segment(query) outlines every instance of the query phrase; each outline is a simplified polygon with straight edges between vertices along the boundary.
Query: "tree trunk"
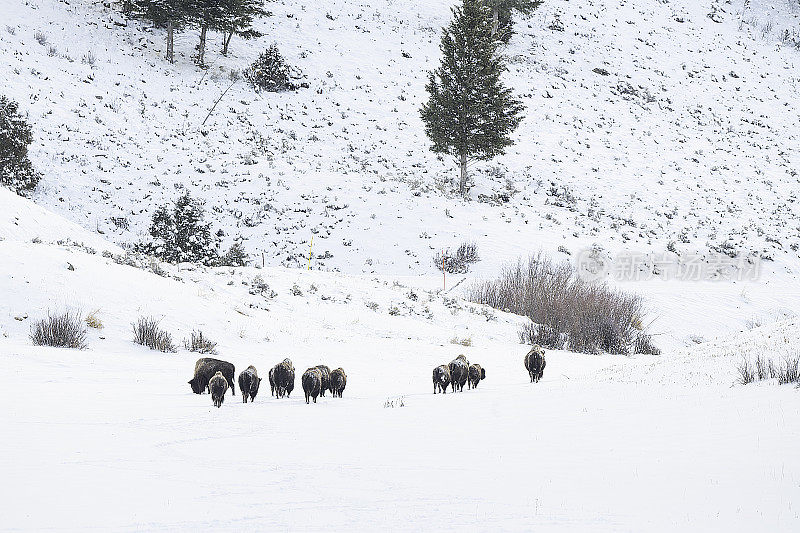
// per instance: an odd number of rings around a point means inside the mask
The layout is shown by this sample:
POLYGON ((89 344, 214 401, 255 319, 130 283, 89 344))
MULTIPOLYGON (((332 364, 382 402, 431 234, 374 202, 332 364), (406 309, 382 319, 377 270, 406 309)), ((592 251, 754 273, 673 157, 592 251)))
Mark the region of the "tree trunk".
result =
POLYGON ((170 63, 174 63, 174 49, 173 45, 174 41, 174 26, 172 20, 167 21, 166 49, 166 58, 170 63))
POLYGON ((200 41, 198 49, 197 64, 202 67, 204 64, 204 56, 206 40, 207 29, 207 25, 205 24, 201 25, 200 41))
POLYGON ((230 41, 231 41, 233 34, 232 30, 231 32, 223 34, 223 48, 222 52, 223 56, 227 56, 230 41))
POLYGON ((491 8, 491 36, 494 37, 497 35, 499 26, 499 10, 496 6, 491 8))
POLYGON ((467 182, 467 154, 463 152, 460 156, 460 173, 459 192, 461 196, 465 196, 466 192, 467 182))

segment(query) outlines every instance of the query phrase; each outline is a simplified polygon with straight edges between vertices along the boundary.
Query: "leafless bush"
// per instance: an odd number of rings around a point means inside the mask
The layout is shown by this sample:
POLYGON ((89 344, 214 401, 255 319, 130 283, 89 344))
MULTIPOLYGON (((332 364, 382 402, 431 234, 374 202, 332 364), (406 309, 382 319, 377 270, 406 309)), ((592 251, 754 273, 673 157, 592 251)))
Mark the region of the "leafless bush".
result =
POLYGON ((172 341, 172 337, 168 332, 164 331, 159 328, 160 321, 152 317, 140 317, 137 322, 133 324, 134 337, 133 341, 138 344, 146 346, 153 350, 165 352, 176 352, 177 350, 172 341))
POLYGON ((782 363, 778 365, 773 359, 759 353, 753 363, 748 359, 744 358, 737 368, 740 383, 744 384, 769 379, 777 379, 779 384, 800 383, 800 353, 795 353, 784 356, 782 363))
POLYGON ((203 335, 202 331, 193 332, 193 331, 189 339, 184 339, 184 345, 187 350, 198 353, 216 355, 217 353, 216 349, 217 343, 209 339, 203 335))
POLYGON ((436 253, 433 259, 434 263, 439 270, 449 273, 465 273, 469 271, 469 265, 478 262, 480 259, 478 255, 477 246, 475 243, 464 242, 454 252, 448 249, 436 253))
POLYGON ((87 347, 86 342, 87 332, 80 313, 65 312, 57 315, 48 314, 47 318, 38 321, 31 326, 30 337, 34 345, 83 349, 87 347))
POLYGON ((651 335, 641 332, 637 336, 634 345, 634 353, 640 354, 659 355, 661 354, 661 350, 653 344, 651 335))
POLYGON ((40 45, 44 46, 47 42, 47 37, 44 33, 40 31, 36 31, 34 34, 34 38, 40 45))
POLYGON ((739 375, 739 380, 741 384, 745 385, 751 383, 755 380, 755 371, 751 362, 744 357, 739 364, 737 368, 739 375))
POLYGON ((778 370, 777 376, 779 384, 800 383, 800 354, 796 354, 792 356, 787 356, 784 360, 783 365, 778 370))
POLYGON ((573 351, 592 353, 602 352, 615 353, 629 353, 640 333, 633 325, 640 324, 643 313, 643 301, 640 296, 614 290, 604 284, 582 280, 571 265, 567 263, 557 265, 541 253, 529 260, 526 265, 521 262, 505 268, 498 279, 476 283, 469 291, 468 298, 473 302, 486 304, 497 309, 529 317, 531 321, 519 331, 522 342, 539 344, 554 349, 568 348, 573 351))

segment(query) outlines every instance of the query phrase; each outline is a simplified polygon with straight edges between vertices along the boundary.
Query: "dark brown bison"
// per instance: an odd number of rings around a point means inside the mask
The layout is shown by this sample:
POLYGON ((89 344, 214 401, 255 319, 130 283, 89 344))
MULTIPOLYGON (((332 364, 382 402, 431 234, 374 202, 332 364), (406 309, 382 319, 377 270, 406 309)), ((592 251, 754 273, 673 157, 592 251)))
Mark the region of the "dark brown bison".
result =
POLYGON ((258 377, 257 372, 255 367, 251 365, 244 371, 240 374, 238 380, 243 399, 243 403, 247 403, 248 395, 252 403, 258 392, 262 378, 258 377))
POLYGON ((541 379, 546 365, 544 349, 538 345, 534 345, 528 353, 526 354, 524 362, 526 368, 528 372, 532 383, 537 382, 541 379))
POLYGON ((194 377, 189 382, 192 391, 196 394, 201 394, 206 390, 210 391, 209 383, 211 378, 220 371, 235 395, 234 381, 235 369, 234 365, 228 362, 212 358, 202 358, 197 360, 195 367, 194 377))
POLYGON ((209 381, 209 388, 214 406, 221 407, 225 397, 228 387, 228 381, 220 371, 217 371, 209 381))
POLYGON ((469 363, 464 355, 459 355, 458 357, 449 363, 450 374, 452 391, 463 391, 463 387, 467 383, 468 375, 469 363))
POLYGON ((273 388, 276 397, 279 398, 290 395, 294 388, 295 374, 295 370, 290 359, 286 358, 280 363, 275 366, 271 371, 274 384, 273 388))
POLYGON ((485 369, 484 369, 478 364, 471 364, 468 370, 468 388, 476 388, 478 384, 481 380, 485 379, 486 375, 485 369))
POLYGON ((322 373, 317 367, 307 369, 302 376, 301 381, 305 396, 306 403, 309 404, 309 398, 313 398, 315 404, 319 395, 320 395, 322 383, 322 373))
POLYGON ((337 397, 341 398, 346 385, 347 378, 344 370, 340 367, 332 371, 330 376, 331 386, 331 390, 333 397, 337 397))
POLYGON ((320 395, 324 397, 326 390, 331 390, 331 372, 329 367, 325 365, 317 365, 315 368, 319 369, 321 373, 322 377, 322 382, 321 386, 320 395))
POLYGON ((450 371, 448 365, 441 365, 433 369, 433 374, 432 376, 434 388, 434 393, 435 395, 439 389, 444 394, 446 394, 446 390, 451 381, 450 371))

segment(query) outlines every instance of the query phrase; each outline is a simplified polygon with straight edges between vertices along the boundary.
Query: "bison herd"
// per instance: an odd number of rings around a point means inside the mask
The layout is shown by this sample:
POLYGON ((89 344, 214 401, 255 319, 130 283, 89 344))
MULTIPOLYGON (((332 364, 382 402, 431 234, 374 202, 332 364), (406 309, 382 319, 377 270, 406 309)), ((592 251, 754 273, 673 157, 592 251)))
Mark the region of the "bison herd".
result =
MULTIPOLYGON (((235 370, 234 365, 228 362, 212 358, 201 358, 196 362, 194 376, 188 383, 195 394, 210 392, 214 406, 221 407, 229 387, 235 396, 234 380, 235 370)), ((437 366, 433 371, 434 395, 438 392, 445 394, 449 385, 452 392, 463 391, 464 385, 470 388, 477 388, 479 382, 486 378, 486 371, 478 364, 470 364, 465 355, 460 355, 449 363, 437 366)), ((312 399, 315 404, 318 397, 329 391, 333 397, 341 398, 347 382, 345 371, 340 367, 332 371, 328 366, 319 365, 308 369, 302 374, 301 381, 307 405, 312 399)), ((295 369, 290 359, 286 358, 269 370, 268 376, 272 395, 278 398, 289 397, 294 388, 295 376, 295 369)), ((253 402, 258 392, 261 380, 255 367, 251 365, 239 375, 238 380, 243 403, 253 402)), ((542 376, 546 365, 544 348, 535 344, 524 358, 524 364, 532 383, 538 383, 542 376)))
POLYGON ((448 384, 453 392, 458 391, 462 391, 465 384, 470 388, 476 388, 479 382, 486 377, 486 372, 480 365, 476 364, 470 365, 463 353, 453 360, 448 364, 439 366, 434 369, 433 373, 434 395, 439 391, 445 394, 448 384))
MULTIPOLYGON (((432 376, 434 391, 434 395, 438 392, 445 393, 449 384, 453 392, 462 391, 465 384, 470 388, 477 388, 478 383, 486 377, 486 371, 478 364, 470 364, 464 355, 460 355, 448 364, 440 365, 434 368, 432 376)), ((537 382, 542 378, 545 366, 544 348, 535 344, 525 357, 524 362, 525 367, 529 374, 532 383, 537 382)))
MULTIPOLYGON (((192 392, 199 394, 206 392, 211 393, 213 405, 217 407, 221 406, 228 388, 235 394, 234 381, 235 368, 232 363, 212 358, 201 358, 196 362, 194 376, 189 382, 192 392)), ((346 385, 346 375, 342 367, 332 371, 324 364, 305 371, 301 380, 307 404, 312 397, 315 403, 318 396, 324 396, 326 391, 330 391, 333 397, 341 398, 346 385)), ((294 388, 295 370, 291 360, 287 358, 270 369, 268 374, 272 396, 278 398, 289 397, 294 388)), ((258 392, 261 380, 255 367, 251 365, 239 375, 238 381, 242 397, 243 403, 253 402, 258 392)))

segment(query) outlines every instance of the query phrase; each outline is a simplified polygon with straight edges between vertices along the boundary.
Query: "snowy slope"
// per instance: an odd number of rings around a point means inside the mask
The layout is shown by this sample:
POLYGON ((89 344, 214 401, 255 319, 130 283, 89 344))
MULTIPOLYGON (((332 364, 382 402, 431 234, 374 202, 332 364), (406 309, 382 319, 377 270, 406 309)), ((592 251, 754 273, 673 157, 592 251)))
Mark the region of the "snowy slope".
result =
POLYGON ((162 34, 124 21, 118 12, 86 0, 68 3, 38 0, 24 4, 3 0, 9 31, 0 32, 0 91, 18 99, 30 115, 38 138, 33 157, 46 176, 36 199, 90 229, 100 228, 118 243, 140 240, 153 209, 186 189, 206 199, 211 214, 229 238, 241 233, 254 256, 264 253, 270 264, 300 265, 314 234, 318 268, 398 274, 430 272, 432 251, 472 238, 492 261, 487 269, 542 248, 554 251, 559 244, 574 252, 598 241, 610 250, 663 251, 673 241, 679 252, 708 252, 711 247, 728 246, 742 255, 768 257, 793 272, 797 270, 797 72, 798 51, 778 35, 796 19, 797 7, 787 0, 722 3, 717 0, 548 2, 530 19, 517 23, 518 32, 505 52, 511 60, 508 81, 527 104, 527 117, 515 135, 516 145, 502 159, 475 167, 474 201, 479 194, 512 193, 508 204, 464 203, 441 193, 441 181, 454 176, 452 161, 440 161, 428 150, 417 108, 424 100, 425 72, 437 65, 439 31, 449 18, 448 4, 382 0, 368 5, 350 1, 271 3, 274 16, 260 23, 266 37, 250 43, 235 39, 229 58, 218 55, 219 43, 211 38, 208 72, 196 69, 189 59, 197 35, 190 32, 176 38, 179 60, 171 66, 162 59, 162 34), (276 41, 312 87, 295 93, 256 95, 242 82, 236 82, 206 123, 202 124, 214 100, 229 86, 228 73, 244 68, 270 41, 276 41), (45 35, 44 46, 33 39, 36 31, 45 35))

